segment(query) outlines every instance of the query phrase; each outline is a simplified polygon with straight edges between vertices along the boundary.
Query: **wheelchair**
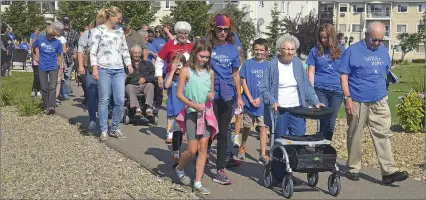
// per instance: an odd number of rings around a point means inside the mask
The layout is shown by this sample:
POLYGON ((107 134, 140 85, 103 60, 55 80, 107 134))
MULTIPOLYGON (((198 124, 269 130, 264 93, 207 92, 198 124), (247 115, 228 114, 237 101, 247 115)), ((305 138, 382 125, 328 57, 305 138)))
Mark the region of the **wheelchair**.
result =
POLYGON ((123 111, 122 119, 122 123, 126 125, 131 124, 146 124, 157 125, 158 123, 158 109, 154 107, 152 107, 154 117, 147 117, 146 112, 147 107, 145 103, 145 95, 142 93, 140 93, 136 95, 141 109, 142 111, 142 116, 140 117, 135 116, 136 112, 136 108, 130 108, 130 101, 127 94, 125 94, 124 108, 123 111))

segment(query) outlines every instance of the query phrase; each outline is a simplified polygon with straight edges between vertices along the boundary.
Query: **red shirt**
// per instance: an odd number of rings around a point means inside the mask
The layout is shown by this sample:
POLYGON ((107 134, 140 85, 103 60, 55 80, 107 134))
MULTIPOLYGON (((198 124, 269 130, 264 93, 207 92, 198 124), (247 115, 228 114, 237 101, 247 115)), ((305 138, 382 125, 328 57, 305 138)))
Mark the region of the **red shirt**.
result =
POLYGON ((190 54, 194 44, 188 40, 186 44, 182 45, 177 42, 177 40, 169 40, 160 50, 158 53, 158 56, 165 62, 167 62, 166 73, 169 73, 171 70, 172 59, 175 54, 178 53, 184 54, 185 52, 189 54, 190 54))

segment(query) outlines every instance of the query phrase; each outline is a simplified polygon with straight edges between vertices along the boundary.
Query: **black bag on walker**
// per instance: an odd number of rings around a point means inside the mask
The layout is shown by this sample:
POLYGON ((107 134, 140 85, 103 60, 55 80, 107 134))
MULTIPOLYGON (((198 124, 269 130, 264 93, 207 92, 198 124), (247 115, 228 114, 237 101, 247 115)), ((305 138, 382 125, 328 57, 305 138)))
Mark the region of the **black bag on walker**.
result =
MULTIPOLYGON (((307 173, 319 172, 330 171, 334 170, 337 156, 336 151, 331 145, 322 145, 314 147, 311 147, 303 145, 286 145, 283 146, 286 150, 289 157, 290 165, 291 169, 296 172, 307 173)), ((272 169, 274 176, 276 180, 282 180, 282 179, 286 172, 286 167, 284 158, 280 161, 274 160, 272 162, 272 169)), ((280 148, 276 148, 273 153, 273 157, 278 158, 283 158, 283 153, 280 148)))

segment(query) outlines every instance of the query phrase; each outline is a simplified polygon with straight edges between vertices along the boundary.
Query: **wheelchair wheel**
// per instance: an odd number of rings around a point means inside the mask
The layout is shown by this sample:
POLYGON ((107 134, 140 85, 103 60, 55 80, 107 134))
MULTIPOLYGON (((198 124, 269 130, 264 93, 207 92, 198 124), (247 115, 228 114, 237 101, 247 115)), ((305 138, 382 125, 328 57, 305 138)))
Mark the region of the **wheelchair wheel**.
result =
POLYGON ((316 173, 307 173, 308 186, 309 185, 311 187, 315 187, 317 185, 319 177, 318 173, 314 172, 316 173))
POLYGON ((149 118, 149 123, 155 125, 159 124, 158 123, 158 116, 154 116, 154 117, 149 118))
POLYGON ((127 107, 124 107, 123 112, 122 118, 123 116, 122 122, 123 124, 128 125, 130 123, 130 119, 128 115, 129 114, 128 109, 127 107))
POLYGON ((275 181, 272 173, 270 165, 268 164, 269 165, 265 165, 263 172, 263 185, 267 188, 271 188, 275 185, 275 181))
POLYGON ((341 187, 340 177, 336 174, 331 174, 328 179, 328 188, 329 194, 336 197, 340 193, 341 187))
POLYGON ((290 199, 292 197, 294 190, 294 178, 290 175, 285 175, 282 182, 282 192, 284 197, 288 199, 290 199))

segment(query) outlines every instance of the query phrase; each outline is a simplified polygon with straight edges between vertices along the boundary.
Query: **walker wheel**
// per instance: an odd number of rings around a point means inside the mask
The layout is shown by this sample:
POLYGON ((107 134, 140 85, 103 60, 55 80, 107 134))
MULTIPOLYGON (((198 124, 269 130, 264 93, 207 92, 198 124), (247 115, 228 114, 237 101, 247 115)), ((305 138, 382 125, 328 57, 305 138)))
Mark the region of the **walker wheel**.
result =
POLYGON ((292 197, 294 190, 294 178, 290 175, 285 175, 282 182, 282 192, 284 197, 288 199, 290 199, 292 197))
POLYGON ((315 187, 317 185, 319 178, 319 176, 317 172, 313 173, 307 173, 307 174, 308 185, 311 187, 315 187))
POLYGON ((265 165, 263 172, 263 185, 267 188, 271 188, 275 185, 275 181, 269 165, 265 165))
POLYGON ((328 179, 328 188, 329 194, 336 197, 340 192, 341 188, 341 184, 340 177, 336 174, 331 174, 328 179))

